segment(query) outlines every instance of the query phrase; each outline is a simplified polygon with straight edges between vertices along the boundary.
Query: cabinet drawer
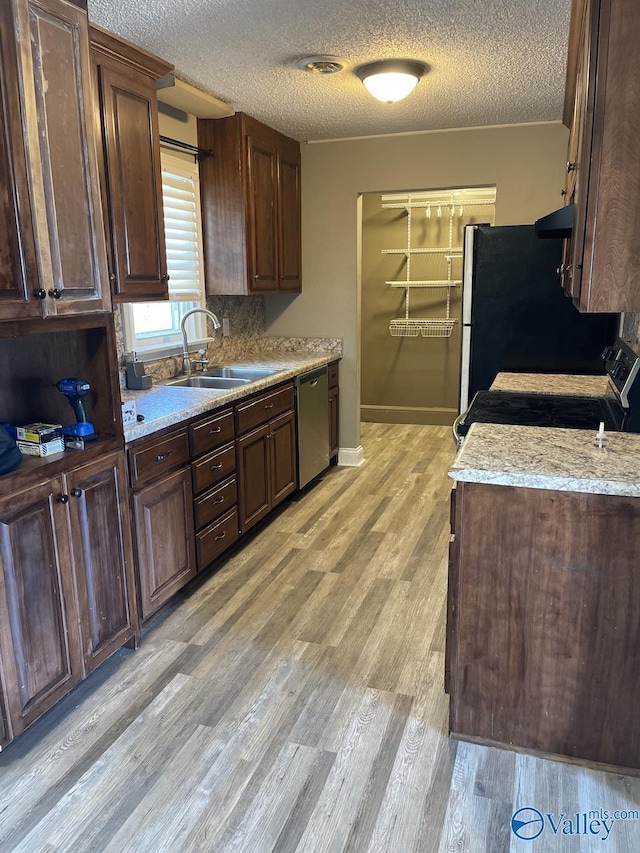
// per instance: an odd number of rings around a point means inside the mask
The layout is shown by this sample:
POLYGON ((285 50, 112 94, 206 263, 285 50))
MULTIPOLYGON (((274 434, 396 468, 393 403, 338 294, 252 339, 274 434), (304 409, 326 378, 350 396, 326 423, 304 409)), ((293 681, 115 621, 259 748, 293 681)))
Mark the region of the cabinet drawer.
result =
POLYGON ((194 494, 198 494, 209 487, 226 479, 235 472, 236 463, 235 458, 235 445, 231 443, 192 464, 194 494))
POLYGON ((241 435, 267 422, 288 410, 293 409, 294 401, 293 385, 290 384, 271 393, 262 395, 248 403, 236 406, 236 420, 237 434, 241 435))
POLYGON ((196 530, 200 530, 226 512, 237 503, 237 488, 236 477, 210 490, 194 500, 194 518, 196 530))
POLYGON ((130 474, 132 487, 136 487, 183 466, 189 459, 189 445, 186 431, 181 431, 153 443, 134 450, 129 450, 130 474))
POLYGON ((237 507, 216 522, 203 530, 196 535, 197 564, 199 571, 203 569, 238 539, 238 516, 237 507))
POLYGON ((338 362, 335 362, 328 365, 328 384, 329 390, 338 386, 338 362))
POLYGON ((192 456, 196 457, 215 449, 233 440, 234 436, 233 410, 228 410, 215 416, 199 422, 189 427, 191 451, 192 456))

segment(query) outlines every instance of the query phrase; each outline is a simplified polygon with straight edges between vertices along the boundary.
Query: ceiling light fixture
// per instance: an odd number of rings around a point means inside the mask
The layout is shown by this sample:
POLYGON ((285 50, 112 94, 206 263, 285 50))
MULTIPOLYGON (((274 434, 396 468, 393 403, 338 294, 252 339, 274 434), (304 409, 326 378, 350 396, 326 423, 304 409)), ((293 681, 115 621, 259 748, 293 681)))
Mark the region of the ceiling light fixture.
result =
POLYGON ((357 69, 356 74, 373 97, 383 102, 394 103, 408 96, 428 70, 428 66, 423 63, 412 60, 381 60, 364 65, 357 69))

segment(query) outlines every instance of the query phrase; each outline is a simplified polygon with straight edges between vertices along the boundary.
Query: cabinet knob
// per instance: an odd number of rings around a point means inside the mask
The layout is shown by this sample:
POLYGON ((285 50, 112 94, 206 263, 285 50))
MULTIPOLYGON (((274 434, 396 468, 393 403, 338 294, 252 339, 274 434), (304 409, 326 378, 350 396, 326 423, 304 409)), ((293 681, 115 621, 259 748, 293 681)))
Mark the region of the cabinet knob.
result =
POLYGON ((163 274, 160 279, 162 283, 168 283, 170 280, 170 276, 167 274, 163 274))
POLYGON ((66 494, 60 494, 62 495, 58 495, 56 499, 59 503, 63 504, 67 504, 69 501, 69 496, 66 494))
POLYGON ((114 284, 116 281, 116 274, 114 273, 112 273, 109 275, 109 279, 110 283, 114 284))
POLYGON ((46 292, 44 289, 40 288, 33 291, 33 296, 42 300, 46 299, 46 292))
POLYGON ((576 170, 577 168, 577 162, 573 161, 568 161, 567 164, 566 169, 567 173, 569 173, 576 170))
POLYGON ((55 299, 59 299, 62 295, 62 291, 58 288, 54 288, 54 289, 48 291, 48 295, 53 298, 55 299))
POLYGON ((566 189, 562 189, 561 192, 561 196, 564 197, 568 194, 567 193, 566 189))
POLYGON ((160 454, 156 455, 155 460, 156 462, 160 462, 171 455, 172 451, 168 450, 164 454, 160 454))
POLYGON ((559 276, 563 276, 570 268, 569 266, 565 264, 561 264, 557 269, 556 271, 559 276))
POLYGON ((82 489, 78 488, 79 487, 75 487, 71 489, 71 495, 76 498, 80 498, 81 497, 83 493, 82 489))

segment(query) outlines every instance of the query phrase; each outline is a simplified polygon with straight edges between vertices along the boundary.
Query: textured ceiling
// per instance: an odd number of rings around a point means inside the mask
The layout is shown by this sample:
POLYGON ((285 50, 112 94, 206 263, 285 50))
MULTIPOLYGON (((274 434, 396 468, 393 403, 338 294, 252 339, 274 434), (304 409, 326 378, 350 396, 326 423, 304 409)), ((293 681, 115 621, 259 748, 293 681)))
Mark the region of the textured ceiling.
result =
POLYGON ((562 111, 570 0, 317 0, 137 0, 133 3, 116 0, 89 0, 90 19, 175 64, 178 75, 298 140, 307 140, 560 119, 562 111), (413 58, 428 63, 432 69, 407 99, 391 106, 375 101, 352 72, 363 63, 389 57, 413 58), (347 62, 346 70, 331 76, 313 75, 291 67, 291 60, 310 54, 334 54, 347 62))

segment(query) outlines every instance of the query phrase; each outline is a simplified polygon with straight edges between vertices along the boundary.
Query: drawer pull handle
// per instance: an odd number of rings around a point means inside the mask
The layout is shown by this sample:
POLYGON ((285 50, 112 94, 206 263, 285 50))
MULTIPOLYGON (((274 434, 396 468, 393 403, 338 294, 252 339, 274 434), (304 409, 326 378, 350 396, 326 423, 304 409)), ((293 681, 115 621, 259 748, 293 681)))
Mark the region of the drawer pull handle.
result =
POLYGON ((267 410, 272 409, 274 406, 273 402, 268 404, 265 404, 264 409, 267 410))
POLYGON ((210 435, 216 434, 221 432, 221 428, 219 425, 218 427, 211 429, 209 432, 210 435))
POLYGON ((222 532, 222 533, 214 537, 214 541, 219 541, 225 538, 226 536, 226 532, 222 532))
POLYGON ((224 467, 224 463, 217 463, 213 465, 212 465, 210 469, 211 471, 220 469, 224 467))
POLYGON ((172 451, 168 451, 164 454, 160 454, 156 455, 155 460, 156 462, 160 462, 164 460, 166 458, 171 455, 172 451))
POLYGON ((220 504, 224 503, 225 499, 224 496, 218 498, 213 501, 214 504, 220 504))

